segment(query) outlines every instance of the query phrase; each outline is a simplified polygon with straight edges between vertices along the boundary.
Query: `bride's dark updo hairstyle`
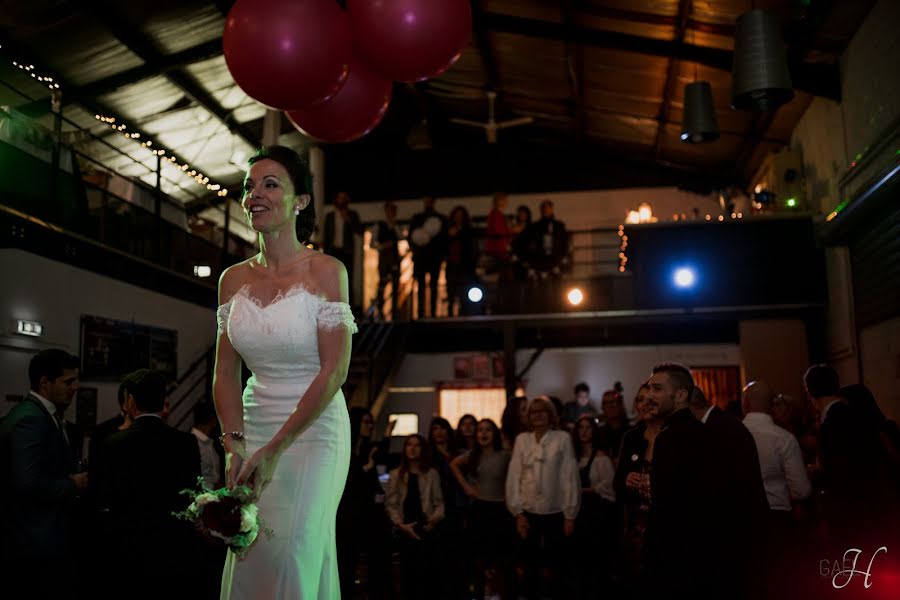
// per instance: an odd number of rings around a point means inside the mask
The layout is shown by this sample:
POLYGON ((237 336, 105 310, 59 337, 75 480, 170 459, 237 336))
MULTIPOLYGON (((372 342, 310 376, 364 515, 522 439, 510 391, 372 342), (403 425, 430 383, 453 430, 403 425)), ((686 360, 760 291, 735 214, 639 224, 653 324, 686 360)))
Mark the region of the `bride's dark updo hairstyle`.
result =
POLYGON ((310 196, 310 200, 306 207, 299 212, 296 221, 296 231, 298 240, 302 243, 306 244, 314 231, 316 219, 314 203, 312 198, 313 192, 312 175, 307 162, 296 152, 288 147, 277 145, 259 148, 254 156, 248 160, 250 166, 261 160, 266 159, 275 161, 285 168, 292 182, 296 197, 306 193, 310 196))

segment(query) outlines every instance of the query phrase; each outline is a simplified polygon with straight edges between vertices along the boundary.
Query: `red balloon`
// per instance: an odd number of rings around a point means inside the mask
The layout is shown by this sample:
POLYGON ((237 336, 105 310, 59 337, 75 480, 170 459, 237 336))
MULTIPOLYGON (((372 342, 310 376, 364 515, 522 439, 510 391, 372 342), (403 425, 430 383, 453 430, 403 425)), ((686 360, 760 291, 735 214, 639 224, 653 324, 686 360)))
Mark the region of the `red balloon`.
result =
POLYGON ((410 82, 423 80, 440 74, 452 65, 459 57, 470 37, 472 26, 470 0, 349 0, 348 7, 353 33, 355 47, 366 64, 378 73, 393 80, 410 82))
POLYGON ((228 14, 223 35, 223 47, 226 63, 235 81, 248 95, 267 106, 283 110, 310 106, 328 99, 338 91, 346 78, 353 53, 349 17, 334 0, 238 0, 228 14))
POLYGON ((388 107, 392 93, 392 82, 372 72, 356 59, 351 65, 349 76, 341 89, 329 100, 311 108, 291 111, 286 113, 289 120, 303 133, 324 142, 348 142, 362 137, 368 133, 380 122, 388 107))

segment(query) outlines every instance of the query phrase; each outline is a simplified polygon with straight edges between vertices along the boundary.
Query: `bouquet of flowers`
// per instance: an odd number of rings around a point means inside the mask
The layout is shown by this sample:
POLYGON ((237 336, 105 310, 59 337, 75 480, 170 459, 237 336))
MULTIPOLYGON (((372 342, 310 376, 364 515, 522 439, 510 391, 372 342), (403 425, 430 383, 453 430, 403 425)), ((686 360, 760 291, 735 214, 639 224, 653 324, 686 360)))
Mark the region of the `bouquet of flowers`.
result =
POLYGON ((182 493, 191 497, 191 503, 183 512, 175 513, 176 517, 190 521, 206 536, 219 540, 239 556, 243 556, 258 537, 260 530, 268 536, 272 536, 272 531, 266 528, 259 518, 257 505, 253 501, 253 491, 247 486, 236 486, 232 489, 222 488, 215 490, 209 490, 199 478, 199 490, 183 490, 182 493))

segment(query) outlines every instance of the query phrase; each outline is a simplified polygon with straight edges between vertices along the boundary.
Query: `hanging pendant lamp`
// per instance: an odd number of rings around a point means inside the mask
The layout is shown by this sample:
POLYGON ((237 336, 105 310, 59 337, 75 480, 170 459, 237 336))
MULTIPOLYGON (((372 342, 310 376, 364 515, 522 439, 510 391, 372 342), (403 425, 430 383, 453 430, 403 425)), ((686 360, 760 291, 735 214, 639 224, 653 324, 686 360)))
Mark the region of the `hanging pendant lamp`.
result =
POLYGON ((732 78, 732 108, 739 110, 771 110, 793 99, 792 84, 785 56, 785 48, 779 20, 775 15, 761 10, 752 10, 738 17, 736 24, 732 78))
POLYGON ((697 143, 710 142, 719 138, 719 130, 716 118, 710 83, 705 81, 696 81, 685 85, 684 92, 684 109, 682 125, 681 141, 688 143, 697 143))

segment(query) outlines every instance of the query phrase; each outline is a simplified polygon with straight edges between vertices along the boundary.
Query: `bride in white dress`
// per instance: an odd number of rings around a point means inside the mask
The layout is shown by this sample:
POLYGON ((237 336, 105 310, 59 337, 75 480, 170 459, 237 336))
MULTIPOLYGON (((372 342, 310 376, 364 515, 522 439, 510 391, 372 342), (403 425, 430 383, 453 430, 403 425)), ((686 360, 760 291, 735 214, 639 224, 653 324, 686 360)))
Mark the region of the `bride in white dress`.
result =
POLYGON ((259 516, 274 535, 261 535, 243 559, 229 552, 222 579, 221 598, 229 600, 337 599, 340 595, 335 539, 335 517, 347 475, 350 451, 348 410, 340 387, 346 379, 355 324, 349 307, 346 270, 339 261, 306 248, 305 243, 312 231, 316 215, 310 198, 311 178, 305 162, 292 150, 274 145, 252 158, 241 203, 253 228, 259 233, 260 254, 225 270, 219 281, 218 338, 213 395, 224 435, 228 486, 248 483, 258 496, 259 516), (240 380, 242 358, 253 374, 241 395, 240 380))

